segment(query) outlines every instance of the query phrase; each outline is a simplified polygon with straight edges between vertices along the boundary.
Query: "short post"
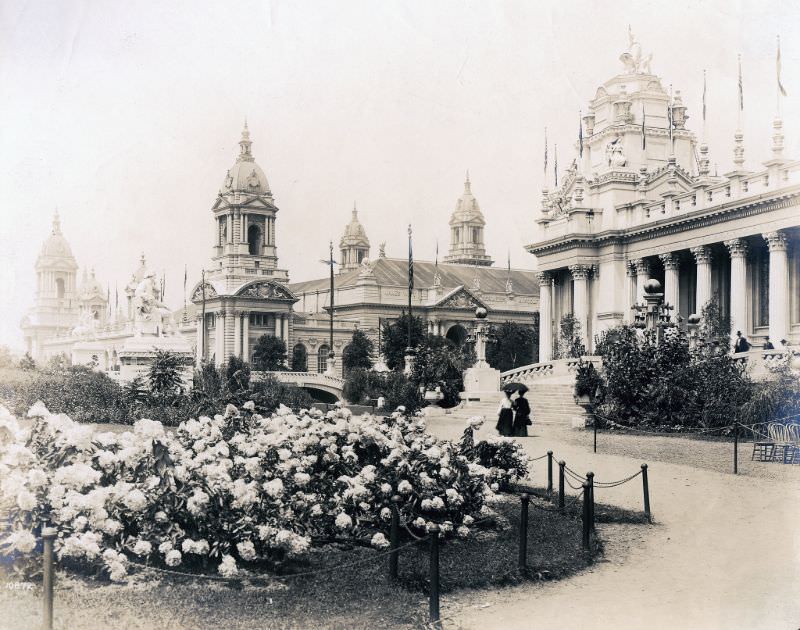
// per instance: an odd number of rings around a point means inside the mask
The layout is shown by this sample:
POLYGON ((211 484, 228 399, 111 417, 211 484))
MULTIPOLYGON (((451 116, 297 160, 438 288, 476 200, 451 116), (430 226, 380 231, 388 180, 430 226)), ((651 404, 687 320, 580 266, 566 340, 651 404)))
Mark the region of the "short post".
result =
POLYGON ((559 468, 559 483, 558 500, 558 504, 559 510, 563 512, 565 505, 565 463, 563 459, 558 462, 559 468))
POLYGON ((53 624, 53 602, 54 572, 53 555, 54 541, 57 535, 57 529, 50 527, 46 527, 42 529, 43 547, 43 584, 44 606, 44 630, 52 630, 53 624))
POLYGON ((432 524, 429 529, 430 537, 431 535, 430 550, 429 577, 430 583, 429 589, 430 593, 429 600, 429 617, 430 621, 436 628, 440 628, 439 591, 439 526, 436 524, 432 524))
POLYGON ((594 472, 587 472, 586 478, 589 486, 589 515, 590 529, 594 531, 595 525, 595 520, 594 487, 594 472))
POLYGON ((590 548, 589 499, 590 490, 588 482, 584 482, 582 486, 583 488, 582 522, 582 542, 584 550, 589 550, 590 548))
POLYGON ((643 489, 644 503, 644 511, 646 519, 651 522, 650 500, 649 495, 648 470, 648 464, 641 464, 642 476, 643 489))
POLYGON ((527 567, 527 545, 528 523, 529 505, 530 497, 527 493, 521 494, 521 507, 519 549, 519 555, 518 562, 520 572, 524 572, 527 567))
POLYGON ((553 454, 552 450, 547 450, 548 471, 548 475, 547 492, 550 497, 553 492, 553 454))
POLYGON ((739 426, 738 422, 734 422, 734 439, 733 462, 733 472, 735 475, 738 474, 738 452, 739 430, 739 426))
POLYGON ((399 518, 399 503, 402 498, 398 495, 394 495, 391 499, 391 515, 390 538, 389 571, 389 578, 390 582, 396 581, 398 576, 399 518))

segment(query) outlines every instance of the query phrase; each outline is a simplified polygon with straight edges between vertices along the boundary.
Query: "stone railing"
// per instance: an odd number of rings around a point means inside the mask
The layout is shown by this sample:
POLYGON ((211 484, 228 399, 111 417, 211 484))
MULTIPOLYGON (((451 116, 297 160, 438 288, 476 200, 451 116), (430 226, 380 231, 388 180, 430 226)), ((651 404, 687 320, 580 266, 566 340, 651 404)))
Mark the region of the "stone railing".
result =
POLYGON ((517 382, 528 383, 532 381, 550 376, 575 376, 579 362, 593 363, 598 370, 602 365, 602 359, 598 356, 585 356, 580 358, 557 359, 549 362, 542 362, 520 367, 501 373, 501 384, 505 384, 511 382, 517 382))
POLYGON ((271 371, 253 371, 253 379, 258 380, 262 379, 267 375, 271 375, 281 382, 294 384, 301 387, 306 386, 320 386, 326 389, 333 390, 337 390, 340 394, 344 386, 344 379, 339 377, 316 372, 271 371))

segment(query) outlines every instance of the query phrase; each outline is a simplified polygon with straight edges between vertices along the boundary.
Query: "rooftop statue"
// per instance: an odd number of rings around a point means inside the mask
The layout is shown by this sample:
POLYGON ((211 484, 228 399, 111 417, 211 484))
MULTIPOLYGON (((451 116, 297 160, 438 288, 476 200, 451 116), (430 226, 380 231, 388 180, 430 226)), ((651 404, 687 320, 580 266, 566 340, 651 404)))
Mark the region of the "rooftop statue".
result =
POLYGON ((629 25, 628 30, 629 44, 628 51, 620 55, 620 60, 624 66, 626 74, 651 74, 651 70, 652 52, 644 58, 642 54, 641 45, 637 40, 629 25))
POLYGON ((171 313, 164 303, 157 298, 157 293, 154 273, 149 270, 135 288, 133 299, 134 311, 134 328, 137 335, 142 334, 144 327, 149 329, 156 328, 152 332, 162 331, 162 325, 165 319, 169 320, 171 313))

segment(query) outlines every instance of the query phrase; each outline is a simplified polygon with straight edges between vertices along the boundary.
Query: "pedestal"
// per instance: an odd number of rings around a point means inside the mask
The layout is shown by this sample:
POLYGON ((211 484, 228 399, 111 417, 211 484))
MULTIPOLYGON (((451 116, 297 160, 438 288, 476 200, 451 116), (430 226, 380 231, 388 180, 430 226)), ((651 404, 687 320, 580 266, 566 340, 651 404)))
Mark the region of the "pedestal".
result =
POLYGON ((485 364, 475 366, 467 369, 464 373, 464 392, 461 392, 461 397, 465 403, 483 401, 492 401, 499 400, 500 392, 500 371, 485 364))
POLYGON ((327 376, 336 376, 336 360, 334 356, 329 356, 327 360, 327 367, 324 373, 327 376))

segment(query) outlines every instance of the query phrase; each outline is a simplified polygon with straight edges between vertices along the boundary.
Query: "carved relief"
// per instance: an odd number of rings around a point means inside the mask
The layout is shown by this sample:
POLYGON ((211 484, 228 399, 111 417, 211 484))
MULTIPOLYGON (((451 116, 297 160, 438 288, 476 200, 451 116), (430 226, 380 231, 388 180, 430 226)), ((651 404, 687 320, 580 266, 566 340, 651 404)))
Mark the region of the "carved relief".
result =
POLYGON ((263 282, 248 285, 237 294, 245 297, 252 297, 274 299, 294 299, 288 290, 278 284, 263 282))
POLYGON ((457 292, 444 300, 439 306, 453 308, 468 308, 473 309, 483 305, 476 300, 472 295, 467 292, 462 290, 457 292))
POLYGON ((205 299, 217 297, 217 293, 213 286, 207 282, 204 284, 200 284, 195 290, 191 298, 192 302, 197 302, 203 300, 203 289, 205 286, 205 299))

